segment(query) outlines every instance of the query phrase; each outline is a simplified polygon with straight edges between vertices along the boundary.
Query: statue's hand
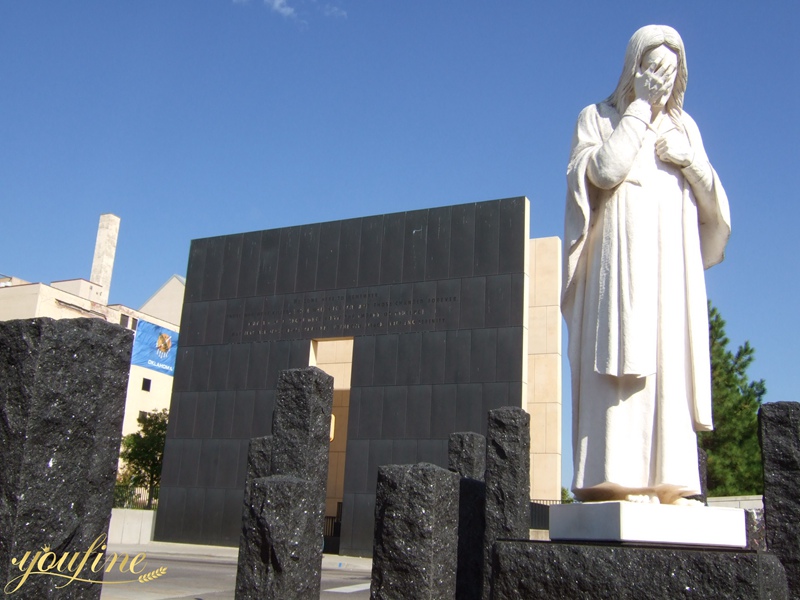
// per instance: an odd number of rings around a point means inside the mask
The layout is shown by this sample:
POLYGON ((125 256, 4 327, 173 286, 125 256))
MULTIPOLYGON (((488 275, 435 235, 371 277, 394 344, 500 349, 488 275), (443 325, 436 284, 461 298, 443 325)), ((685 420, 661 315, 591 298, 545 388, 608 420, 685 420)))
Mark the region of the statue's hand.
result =
POLYGON ((663 106, 666 102, 665 95, 671 93, 671 88, 672 76, 676 68, 663 62, 656 65, 652 65, 642 72, 641 68, 636 74, 634 80, 634 91, 637 99, 645 100, 652 106, 663 106))
POLYGON ((677 129, 672 129, 658 139, 655 148, 657 154, 660 159, 665 162, 670 162, 681 167, 685 167, 691 164, 694 159, 694 150, 691 145, 685 132, 677 129))

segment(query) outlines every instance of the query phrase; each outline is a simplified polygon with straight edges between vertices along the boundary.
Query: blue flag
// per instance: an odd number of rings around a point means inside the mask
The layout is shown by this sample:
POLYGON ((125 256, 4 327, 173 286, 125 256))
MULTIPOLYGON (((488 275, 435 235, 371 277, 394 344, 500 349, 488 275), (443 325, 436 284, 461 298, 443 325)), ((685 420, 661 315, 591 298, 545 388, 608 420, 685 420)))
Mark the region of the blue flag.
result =
POLYGON ((179 333, 142 320, 138 321, 132 353, 131 364, 148 368, 172 376, 174 375, 175 359, 177 353, 179 333))

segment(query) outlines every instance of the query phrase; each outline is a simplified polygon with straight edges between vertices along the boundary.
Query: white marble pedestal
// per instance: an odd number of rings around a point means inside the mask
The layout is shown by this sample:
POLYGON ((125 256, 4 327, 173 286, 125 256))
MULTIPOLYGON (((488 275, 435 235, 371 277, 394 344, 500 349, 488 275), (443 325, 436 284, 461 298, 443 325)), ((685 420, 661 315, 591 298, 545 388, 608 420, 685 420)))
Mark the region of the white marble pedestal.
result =
POLYGON ((747 545, 745 515, 743 509, 727 508, 691 507, 613 501, 550 506, 550 539, 554 541, 578 541, 689 545, 743 548, 747 545))

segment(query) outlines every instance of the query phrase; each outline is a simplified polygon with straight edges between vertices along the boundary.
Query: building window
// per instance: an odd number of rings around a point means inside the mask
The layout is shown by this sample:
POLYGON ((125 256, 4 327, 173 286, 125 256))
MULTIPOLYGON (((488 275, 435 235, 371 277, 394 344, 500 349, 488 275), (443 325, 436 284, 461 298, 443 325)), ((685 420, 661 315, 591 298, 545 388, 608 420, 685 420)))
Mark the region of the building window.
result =
POLYGON ((129 319, 128 315, 122 314, 120 316, 120 323, 123 327, 127 328, 129 323, 129 319))
POLYGON ((148 392, 151 390, 151 380, 147 378, 143 378, 142 383, 142 390, 148 392))
POLYGON ((131 320, 131 329, 135 331, 136 331, 138 323, 138 319, 132 317, 131 320))

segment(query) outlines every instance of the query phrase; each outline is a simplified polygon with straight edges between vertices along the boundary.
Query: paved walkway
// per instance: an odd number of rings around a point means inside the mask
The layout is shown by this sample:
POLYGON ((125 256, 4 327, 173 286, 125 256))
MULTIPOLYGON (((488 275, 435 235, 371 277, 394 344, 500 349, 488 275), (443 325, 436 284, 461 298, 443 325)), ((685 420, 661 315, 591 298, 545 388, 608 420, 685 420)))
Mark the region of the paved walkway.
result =
MULTIPOLYGON (((133 557, 144 553, 146 558, 145 572, 150 573, 164 567, 168 570, 161 576, 157 576, 147 583, 138 582, 113 584, 114 580, 132 579, 129 573, 123 575, 116 571, 106 575, 100 600, 175 600, 182 599, 225 600, 233 598, 238 554, 238 548, 157 542, 140 545, 111 544, 107 552, 133 557)), ((351 583, 362 590, 368 589, 369 574, 371 570, 371 559, 325 554, 323 558, 323 587, 338 586, 337 590, 344 589, 351 583)))
MULTIPOLYGON (((238 559, 238 548, 233 547, 161 542, 153 541, 147 544, 134 545, 114 544, 109 545, 108 552, 115 552, 119 555, 127 554, 131 557, 140 553, 146 553, 148 557, 165 556, 187 558, 212 558, 236 564, 238 559)), ((372 560, 370 558, 352 557, 330 554, 323 554, 323 569, 342 569, 360 571, 371 571, 372 560)))

